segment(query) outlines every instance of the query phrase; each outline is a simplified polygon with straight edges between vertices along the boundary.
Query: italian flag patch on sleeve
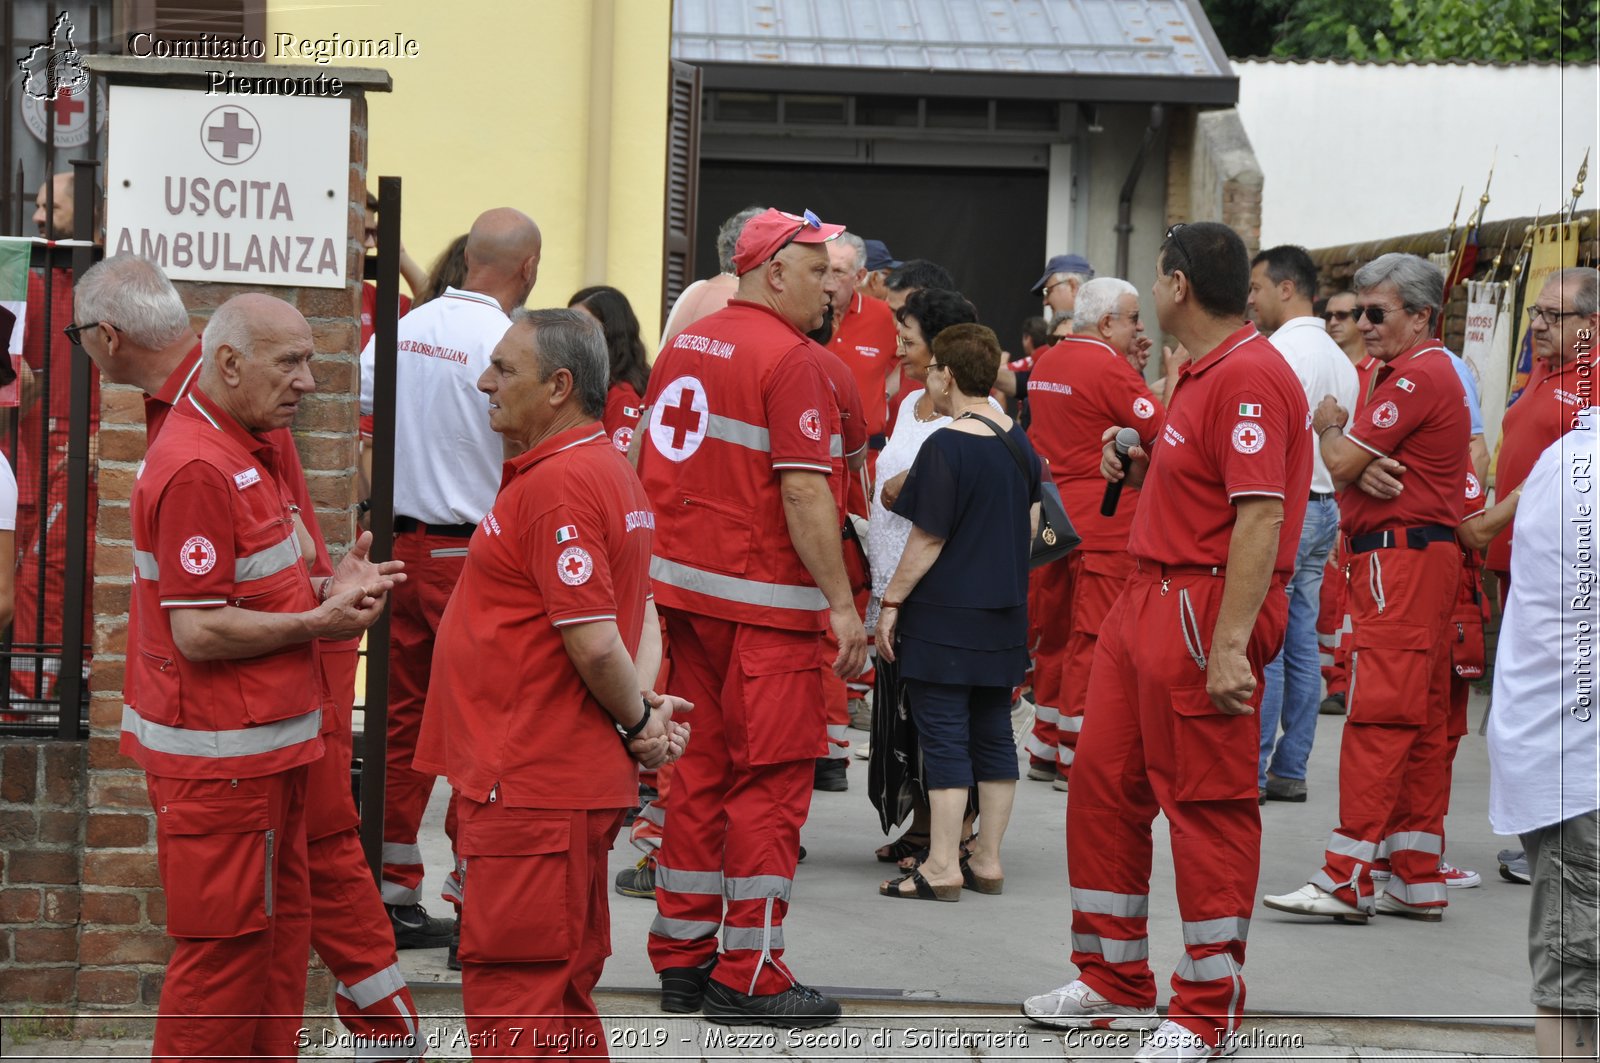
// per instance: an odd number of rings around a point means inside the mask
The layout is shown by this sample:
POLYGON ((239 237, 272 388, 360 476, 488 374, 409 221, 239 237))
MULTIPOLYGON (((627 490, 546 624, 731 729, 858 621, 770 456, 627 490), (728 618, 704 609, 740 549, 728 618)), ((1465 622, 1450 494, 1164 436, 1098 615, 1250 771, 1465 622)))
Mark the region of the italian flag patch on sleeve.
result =
POLYGON ((577 527, 571 524, 559 527, 556 531, 556 539, 557 545, 578 538, 579 533, 577 527))
POLYGON ((1260 417, 1262 414, 1262 406, 1258 404, 1241 403, 1239 406, 1239 416, 1246 417, 1260 417))

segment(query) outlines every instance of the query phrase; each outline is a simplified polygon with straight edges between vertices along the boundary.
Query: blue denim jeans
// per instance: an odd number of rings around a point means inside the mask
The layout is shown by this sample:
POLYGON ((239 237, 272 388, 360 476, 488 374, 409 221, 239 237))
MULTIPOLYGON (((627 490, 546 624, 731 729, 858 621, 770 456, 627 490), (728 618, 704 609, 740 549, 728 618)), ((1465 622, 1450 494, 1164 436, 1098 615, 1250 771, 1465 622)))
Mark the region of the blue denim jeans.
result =
POLYGON ((1338 534, 1338 510, 1335 500, 1309 501, 1293 573, 1287 585, 1288 615, 1283 651, 1264 669, 1264 688, 1260 711, 1261 740, 1258 783, 1264 788, 1269 770, 1276 777, 1304 780, 1315 735, 1321 689, 1316 622, 1320 605, 1320 590, 1326 563, 1338 534))

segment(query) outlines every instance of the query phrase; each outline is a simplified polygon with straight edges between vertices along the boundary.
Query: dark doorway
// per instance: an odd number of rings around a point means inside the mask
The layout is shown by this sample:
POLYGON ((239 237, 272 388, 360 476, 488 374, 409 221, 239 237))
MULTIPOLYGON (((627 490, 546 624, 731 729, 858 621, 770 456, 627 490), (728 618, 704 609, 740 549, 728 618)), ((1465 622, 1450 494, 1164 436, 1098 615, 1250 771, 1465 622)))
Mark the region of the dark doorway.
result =
POLYGON ((1044 242, 1048 174, 1043 171, 755 163, 702 159, 696 238, 697 273, 705 277, 716 271, 715 233, 724 219, 752 203, 794 211, 810 208, 826 221, 844 223, 861 236, 883 240, 898 258, 928 258, 948 268, 963 293, 976 304, 982 321, 994 328, 1005 350, 1020 354, 1020 324, 1025 317, 1039 313, 1040 300, 1028 292, 1047 259, 1044 242))

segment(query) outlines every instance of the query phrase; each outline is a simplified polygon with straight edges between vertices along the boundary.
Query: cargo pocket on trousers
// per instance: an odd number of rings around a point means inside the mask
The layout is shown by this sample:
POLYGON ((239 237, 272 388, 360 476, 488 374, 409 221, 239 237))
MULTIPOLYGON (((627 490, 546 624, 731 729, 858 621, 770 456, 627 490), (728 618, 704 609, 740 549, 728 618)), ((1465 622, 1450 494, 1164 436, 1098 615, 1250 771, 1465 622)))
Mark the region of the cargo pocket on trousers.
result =
POLYGON ((268 796, 260 793, 235 800, 214 798, 167 800, 157 808, 158 861, 166 898, 168 935, 177 938, 231 938, 266 929, 273 911, 273 881, 279 838, 270 825, 268 796))
POLYGON ((1349 669, 1347 700, 1349 721, 1353 723, 1419 726, 1426 721, 1429 702, 1429 657, 1436 640, 1436 632, 1424 625, 1380 622, 1362 625, 1355 631, 1349 669))
POLYGON ((1211 700, 1203 684, 1195 687, 1172 688, 1170 692, 1174 711, 1174 799, 1186 801, 1230 800, 1256 797, 1257 772, 1256 753, 1259 747, 1259 726, 1257 715, 1230 715, 1222 713, 1211 700))
POLYGON ((826 721, 821 669, 824 665, 821 641, 817 634, 769 630, 758 634, 744 633, 737 651, 743 681, 744 737, 749 763, 756 765, 777 764, 824 757, 827 752, 826 721))
POLYGON ((1546 856, 1545 847, 1553 852, 1560 845, 1559 867, 1560 879, 1557 903, 1546 905, 1542 920, 1543 938, 1550 955, 1564 965, 1593 970, 1600 961, 1600 927, 1597 923, 1600 906, 1600 861, 1597 857, 1595 817, 1591 815, 1579 817, 1547 833, 1541 844, 1540 859, 1546 856))
POLYGON ((459 953, 461 960, 484 963, 531 963, 565 960, 572 950, 568 915, 570 814, 504 808, 462 823, 458 849, 466 870, 459 953))

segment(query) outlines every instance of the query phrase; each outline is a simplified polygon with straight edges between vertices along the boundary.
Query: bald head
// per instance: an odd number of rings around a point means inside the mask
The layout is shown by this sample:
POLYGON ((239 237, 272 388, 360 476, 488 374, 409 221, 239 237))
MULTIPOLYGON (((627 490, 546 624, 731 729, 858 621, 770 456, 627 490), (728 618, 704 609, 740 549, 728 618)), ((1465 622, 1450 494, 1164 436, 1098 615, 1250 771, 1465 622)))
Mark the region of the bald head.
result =
POLYGON ((496 297, 508 313, 524 303, 535 284, 542 247, 541 231, 532 219, 518 210, 502 207, 486 211, 475 220, 468 234, 465 252, 467 271, 464 288, 496 297))
POLYGON ((41 237, 48 239, 64 240, 72 237, 74 222, 74 175, 70 172, 54 174, 49 183, 51 188, 41 183, 36 196, 36 210, 32 218, 41 237), (51 206, 50 197, 53 193, 53 213, 46 209, 51 206))

